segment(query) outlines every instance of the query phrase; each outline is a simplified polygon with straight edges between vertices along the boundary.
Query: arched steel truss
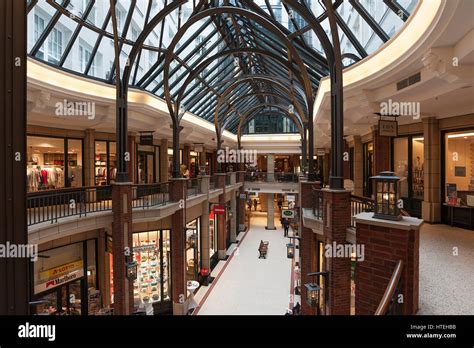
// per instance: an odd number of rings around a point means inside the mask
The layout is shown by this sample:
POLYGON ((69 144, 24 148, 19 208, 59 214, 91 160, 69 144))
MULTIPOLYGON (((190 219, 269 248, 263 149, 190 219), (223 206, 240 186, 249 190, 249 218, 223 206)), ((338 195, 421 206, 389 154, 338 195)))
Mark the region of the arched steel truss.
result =
MULTIPOLYGON (((214 119, 218 138, 227 127, 239 135, 243 123, 254 117, 268 106, 272 106, 291 118, 303 134, 303 157, 308 147, 310 179, 314 171, 313 159, 314 141, 312 118, 314 97, 322 77, 330 74, 332 94, 332 171, 331 188, 342 188, 342 60, 356 62, 368 55, 364 48, 336 10, 342 4, 342 0, 324 0, 323 12, 316 17, 313 13, 307 0, 282 0, 284 10, 296 13, 290 19, 294 30, 290 31, 280 23, 269 1, 265 1, 267 12, 251 0, 237 0, 220 2, 216 0, 182 0, 166 1, 164 6, 155 16, 151 15, 154 0, 148 1, 143 28, 136 41, 126 38, 137 0, 130 0, 130 9, 121 32, 117 29, 117 17, 114 9, 118 0, 110 0, 110 8, 101 27, 86 21, 97 0, 90 0, 78 16, 68 10, 72 0, 45 0, 48 4, 57 10, 29 53, 38 59, 37 54, 61 16, 67 16, 78 25, 61 57, 56 65, 62 68, 81 29, 85 28, 99 35, 84 73, 88 75, 102 39, 107 38, 114 41, 115 57, 113 66, 107 77, 107 82, 117 84, 117 133, 119 181, 126 180, 127 165, 124 156, 127 146, 127 96, 129 86, 145 89, 152 88, 151 92, 165 98, 170 111, 174 132, 174 152, 178 152, 181 114, 180 106, 208 120, 214 119), (190 66, 186 60, 204 46, 203 42, 184 58, 180 58, 180 53, 199 33, 193 33, 180 48, 176 50, 176 45, 192 25, 206 18, 201 28, 214 24, 214 28, 208 38, 219 37, 208 52, 223 44, 226 49, 210 56, 206 53, 196 59, 190 66), (178 32, 169 47, 162 47, 164 20, 174 11, 180 11, 187 3, 192 3, 192 13, 183 24, 179 15, 178 32), (143 50, 157 53, 158 59, 144 75, 138 77, 138 69, 143 50), (342 30, 357 52, 340 53, 338 30, 342 30), (321 44, 324 55, 310 48, 303 36, 310 31, 314 32, 321 44), (232 63, 228 59, 232 56, 240 61, 237 75, 229 73, 230 78, 223 81, 220 72, 227 73, 232 63), (121 72, 119 57, 125 45, 132 48, 122 75, 114 72, 121 72), (156 47, 145 42, 154 29, 162 27, 160 42, 156 47), (326 18, 329 23, 332 40, 328 38, 321 24, 326 18), (295 106, 295 113, 290 115, 284 106, 291 103, 295 106), (161 73, 164 77, 163 81, 153 83, 161 73), (209 74, 209 79, 200 75, 205 71, 209 74), (114 22, 112 33, 106 30, 114 22), (173 74, 175 82, 170 83, 169 78, 173 74), (297 21, 297 17, 305 21, 302 25, 297 21), (176 62, 175 67, 169 68, 172 61, 176 62), (266 75, 266 80, 260 79, 259 75, 266 75), (204 69, 212 65, 209 73, 204 69), (178 74, 182 67, 185 71, 178 74)), ((349 0, 350 4, 370 27, 379 39, 386 42, 389 38, 375 18, 358 0, 349 0)), ((410 13, 394 0, 382 0, 387 9, 398 14, 403 13, 402 21, 406 21, 410 13)), ((173 175, 178 177, 179 159, 175 155, 173 175)), ((28 0, 28 12, 38 5, 38 0, 28 0)))

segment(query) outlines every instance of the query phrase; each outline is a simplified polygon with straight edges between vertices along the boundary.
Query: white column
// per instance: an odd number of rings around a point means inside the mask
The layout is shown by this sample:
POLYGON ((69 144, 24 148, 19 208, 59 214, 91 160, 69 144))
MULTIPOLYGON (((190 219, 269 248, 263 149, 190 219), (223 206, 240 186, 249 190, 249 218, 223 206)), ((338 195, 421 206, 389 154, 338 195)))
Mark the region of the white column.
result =
POLYGON ((272 193, 268 193, 267 196, 267 224, 266 229, 269 230, 274 230, 276 229, 274 221, 274 194, 272 193))
POLYGON ((267 180, 268 182, 272 182, 274 181, 275 163, 275 155, 273 154, 268 154, 267 157, 267 180))
POLYGON ((235 195, 234 193, 231 199, 231 211, 232 215, 230 223, 230 237, 231 243, 235 243, 237 239, 237 207, 235 195))

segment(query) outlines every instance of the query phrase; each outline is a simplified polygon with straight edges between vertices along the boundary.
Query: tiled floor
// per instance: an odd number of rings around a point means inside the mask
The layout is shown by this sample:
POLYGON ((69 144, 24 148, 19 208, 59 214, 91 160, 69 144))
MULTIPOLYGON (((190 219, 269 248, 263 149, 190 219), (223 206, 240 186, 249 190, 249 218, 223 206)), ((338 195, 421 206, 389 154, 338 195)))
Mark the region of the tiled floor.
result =
MULTIPOLYGON (((274 222, 279 229, 271 231, 265 230, 266 220, 266 213, 253 213, 250 229, 232 258, 212 288, 199 310, 198 315, 284 315, 288 307, 290 298, 291 260, 286 257, 286 246, 288 239, 283 237, 283 231, 278 221, 274 222), (261 240, 269 241, 269 246, 267 259, 258 259, 258 247, 261 240)), ((202 289, 195 297, 199 301, 204 297, 203 292, 208 289, 202 289)))
POLYGON ((420 239, 420 310, 417 314, 424 315, 437 315, 474 314, 474 232, 444 225, 433 225, 425 224, 422 228, 420 239))

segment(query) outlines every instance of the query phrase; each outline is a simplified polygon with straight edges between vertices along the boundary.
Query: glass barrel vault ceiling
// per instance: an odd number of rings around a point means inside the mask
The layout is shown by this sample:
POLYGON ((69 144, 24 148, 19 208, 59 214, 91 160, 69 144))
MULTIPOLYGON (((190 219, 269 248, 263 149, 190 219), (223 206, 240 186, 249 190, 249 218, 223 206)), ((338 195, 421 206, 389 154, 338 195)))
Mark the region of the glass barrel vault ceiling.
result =
MULTIPOLYGON (((226 114, 225 129, 236 133, 241 118, 245 116, 245 124, 257 115, 266 114, 276 105, 287 111, 290 104, 302 106, 294 112, 308 114, 302 83, 295 74, 301 72, 296 63, 284 64, 288 59, 288 51, 283 40, 257 22, 241 15, 222 14, 203 18, 192 25, 176 46, 174 58, 169 68, 171 93, 174 102, 186 78, 207 58, 231 49, 247 49, 245 53, 224 54, 210 62, 185 89, 181 104, 187 110, 213 123, 219 96, 238 79, 252 76, 227 95, 219 111, 220 124, 226 114), (249 50, 264 50, 280 60, 249 50), (275 84, 258 78, 267 75, 275 84)), ((116 73, 110 2, 105 0, 28 0, 28 52, 31 57, 64 70, 113 84, 116 73)), ((280 0, 234 0, 208 1, 187 0, 158 24, 146 40, 133 67, 130 85, 164 98, 163 70, 166 51, 177 32, 194 13, 210 8, 225 6, 239 7, 256 13, 275 24, 291 42, 305 63, 315 96, 321 78, 328 75, 327 62, 320 42, 305 20, 280 0)), ((335 0, 344 66, 348 66, 366 57, 380 47, 399 31, 419 0, 335 0)), ((146 24, 166 6, 171 4, 173 0, 116 0, 117 23, 121 47, 120 64, 122 71, 132 47, 146 24)), ((330 33, 328 20, 322 0, 299 0, 318 19, 326 33, 330 33)), ((283 123, 287 115, 281 111, 279 117, 283 123)))

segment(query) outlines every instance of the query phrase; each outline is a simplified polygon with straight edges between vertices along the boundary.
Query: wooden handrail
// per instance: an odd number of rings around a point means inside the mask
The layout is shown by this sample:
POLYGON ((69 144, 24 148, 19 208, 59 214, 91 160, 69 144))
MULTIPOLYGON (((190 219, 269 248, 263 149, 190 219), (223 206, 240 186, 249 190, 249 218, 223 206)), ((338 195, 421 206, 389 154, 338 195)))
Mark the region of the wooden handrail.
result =
POLYGON ((399 260, 395 268, 391 278, 387 286, 386 290, 378 307, 374 315, 385 315, 389 308, 390 304, 401 278, 403 265, 403 261, 399 260))

